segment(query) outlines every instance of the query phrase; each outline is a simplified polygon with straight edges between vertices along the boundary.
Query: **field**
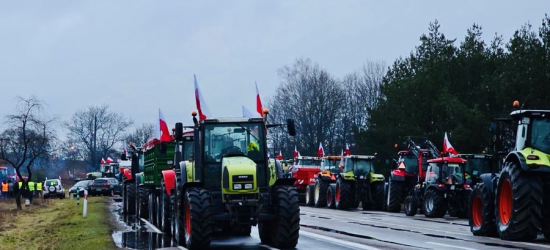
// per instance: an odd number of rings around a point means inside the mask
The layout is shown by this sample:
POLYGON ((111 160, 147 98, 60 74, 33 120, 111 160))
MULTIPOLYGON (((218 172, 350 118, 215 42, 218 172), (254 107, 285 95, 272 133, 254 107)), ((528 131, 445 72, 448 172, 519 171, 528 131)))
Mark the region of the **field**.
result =
POLYGON ((87 218, 82 218, 82 199, 79 206, 74 199, 35 199, 32 206, 22 208, 24 210, 17 211, 14 199, 0 202, 0 249, 35 249, 39 250, 60 249, 116 249, 111 234, 110 211, 108 211, 108 197, 91 197, 88 201, 88 209, 87 218))

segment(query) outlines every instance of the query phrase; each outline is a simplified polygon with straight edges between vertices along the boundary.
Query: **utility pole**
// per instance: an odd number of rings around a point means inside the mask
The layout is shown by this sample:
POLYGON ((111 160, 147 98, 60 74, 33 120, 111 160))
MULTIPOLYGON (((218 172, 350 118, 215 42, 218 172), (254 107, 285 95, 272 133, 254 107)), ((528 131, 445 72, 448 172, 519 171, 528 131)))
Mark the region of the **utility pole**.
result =
POLYGON ((93 136, 93 144, 92 163, 92 167, 94 171, 98 171, 99 168, 97 166, 97 115, 94 114, 94 124, 92 136, 93 136))

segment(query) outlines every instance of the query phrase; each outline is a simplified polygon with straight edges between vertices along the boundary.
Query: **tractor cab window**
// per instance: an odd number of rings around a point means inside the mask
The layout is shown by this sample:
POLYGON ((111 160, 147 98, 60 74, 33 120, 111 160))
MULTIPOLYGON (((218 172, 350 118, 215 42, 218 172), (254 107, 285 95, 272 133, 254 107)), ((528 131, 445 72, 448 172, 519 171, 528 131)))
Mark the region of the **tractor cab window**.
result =
POLYGON ((323 171, 327 170, 331 170, 339 167, 340 163, 340 160, 338 159, 323 159, 322 164, 322 169, 323 171))
POLYGON ((404 155, 400 156, 399 162, 403 162, 405 166, 405 171, 408 173, 418 173, 418 160, 415 156, 411 154, 406 154, 408 155, 404 155))
POLYGON ((474 158, 469 158, 467 159, 467 163, 465 163, 465 172, 473 176, 478 176, 482 174, 483 173, 489 173, 491 168, 492 160, 491 158, 478 158, 472 157, 474 158))
POLYGON ((346 163, 350 164, 346 164, 344 172, 345 171, 354 171, 355 175, 366 175, 374 171, 373 168, 373 160, 366 159, 348 158, 346 163))
POLYGON ((299 159, 297 165, 304 167, 319 167, 320 165, 320 161, 316 159, 299 159))
POLYGON ((443 173, 446 185, 447 184, 451 184, 455 185, 464 183, 464 178, 462 165, 460 164, 454 163, 450 163, 448 164, 447 165, 447 169, 448 170, 443 173))
POLYGON ((180 146, 180 150, 183 154, 182 157, 183 157, 182 159, 186 161, 191 160, 194 158, 194 142, 192 141, 184 141, 180 146))
POLYGON ((426 178, 425 176, 426 180, 425 182, 428 184, 434 184, 438 182, 440 170, 440 167, 438 163, 430 163, 428 167, 427 166, 426 178))
POLYGON ((235 156, 247 156, 251 159, 257 161, 262 160, 265 151, 264 146, 264 129, 258 129, 262 127, 262 123, 224 123, 222 124, 205 124, 205 141, 204 145, 205 159, 208 162, 221 162, 222 157, 235 156))
POLYGON ((532 147, 546 153, 550 153, 550 118, 543 118, 537 117, 532 120, 532 125, 530 142, 532 147))

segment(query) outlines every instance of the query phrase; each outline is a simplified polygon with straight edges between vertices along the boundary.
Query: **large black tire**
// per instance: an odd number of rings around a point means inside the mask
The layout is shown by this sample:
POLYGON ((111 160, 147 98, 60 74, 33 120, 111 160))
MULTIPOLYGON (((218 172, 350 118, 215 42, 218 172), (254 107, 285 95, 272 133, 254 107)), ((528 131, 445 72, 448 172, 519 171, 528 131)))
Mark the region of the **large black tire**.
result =
POLYGON ((338 179, 336 183, 335 198, 335 204, 337 209, 341 209, 343 210, 348 209, 355 204, 353 204, 353 201, 352 192, 350 183, 343 181, 342 179, 338 179))
POLYGON ((318 178, 315 184, 314 193, 314 203, 315 207, 326 207, 327 205, 327 196, 325 195, 327 192, 328 187, 330 186, 330 182, 329 181, 325 181, 320 178, 318 178))
POLYGON ((463 190, 460 197, 459 205, 458 214, 457 213, 458 218, 464 219, 468 219, 469 217, 469 206, 470 198, 472 191, 470 190, 463 190))
POLYGON ((381 210, 384 211, 388 211, 388 201, 389 185, 386 183, 384 183, 383 190, 383 197, 382 206, 381 210))
POLYGON ((126 194, 127 198, 125 199, 126 203, 126 207, 127 215, 135 215, 136 205, 136 187, 134 182, 128 182, 126 185, 126 194))
POLYGON ((148 207, 149 189, 142 185, 138 187, 138 203, 139 217, 141 218, 148 219, 149 217, 148 207))
POLYGON ((387 211, 390 212, 399 213, 401 210, 401 205, 404 201, 405 195, 403 192, 403 187, 404 183, 399 181, 392 181, 390 178, 389 185, 389 189, 387 205, 387 211))
POLYGON ((185 245, 185 212, 184 207, 185 197, 182 191, 172 193, 171 198, 173 199, 174 209, 175 213, 173 213, 173 218, 172 222, 174 223, 173 227, 174 233, 174 238, 179 245, 185 245))
POLYGON ((473 234, 477 236, 496 236, 496 229, 494 209, 494 200, 493 195, 489 187, 485 186, 484 182, 479 182, 474 188, 470 197, 469 204, 469 223, 470 229, 473 234))
POLYGON ((328 189, 327 190, 327 207, 331 208, 335 208, 336 207, 335 198, 335 185, 330 185, 328 189))
POLYGON ((372 208, 375 210, 383 211, 385 201, 384 197, 384 182, 376 182, 371 184, 371 188, 372 198, 373 199, 372 204, 372 208))
POLYGON ((262 222, 259 223, 259 235, 262 243, 274 246, 282 249, 295 248, 298 242, 300 223, 299 195, 294 186, 276 186, 274 192, 276 219, 272 221, 262 222))
POLYGON ((534 173, 525 172, 516 164, 512 162, 507 162, 501 172, 497 188, 495 211, 497 227, 497 231, 501 238, 505 240, 532 240, 536 238, 542 226, 543 216, 542 218, 543 204, 543 186, 541 178, 534 173))
POLYGON ((156 202, 157 200, 156 195, 157 197, 156 191, 152 190, 149 194, 148 201, 149 222, 154 225, 156 226, 157 224, 157 207, 156 202))
POLYGON ((306 206, 313 206, 314 204, 314 185, 309 185, 307 186, 306 187, 305 202, 306 206))
POLYGON ((447 211, 447 204, 442 192, 440 192, 434 189, 427 189, 424 195, 424 201, 423 205, 424 215, 429 218, 440 218, 444 217, 447 211))
POLYGON ((208 190, 200 188, 189 188, 185 194, 185 200, 183 205, 184 213, 184 221, 185 243, 186 248, 190 250, 206 249, 210 248, 211 239, 213 231, 213 226, 211 208, 211 198, 208 190))
POLYGON ((418 202, 416 198, 412 195, 408 195, 405 199, 404 204, 404 210, 406 215, 408 216, 412 216, 416 215, 418 208, 418 202))
POLYGON ((166 192, 167 192, 164 181, 162 181, 161 184, 162 188, 159 201, 160 201, 161 205, 160 204, 161 210, 159 211, 160 213, 160 219, 159 224, 160 228, 164 233, 168 234, 172 234, 171 229, 171 224, 170 220, 172 215, 171 211, 172 207, 170 197, 166 192))

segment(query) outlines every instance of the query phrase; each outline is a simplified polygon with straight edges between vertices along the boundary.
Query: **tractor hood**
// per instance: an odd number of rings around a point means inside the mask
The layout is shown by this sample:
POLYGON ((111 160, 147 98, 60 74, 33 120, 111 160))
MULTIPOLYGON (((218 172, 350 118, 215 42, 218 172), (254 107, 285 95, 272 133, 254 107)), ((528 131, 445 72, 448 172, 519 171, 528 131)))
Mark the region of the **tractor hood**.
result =
POLYGON ((257 170, 256 163, 250 159, 244 156, 237 156, 233 157, 224 157, 222 160, 222 166, 223 170, 222 177, 222 182, 223 194, 242 194, 257 193, 259 189, 257 183, 257 170))

